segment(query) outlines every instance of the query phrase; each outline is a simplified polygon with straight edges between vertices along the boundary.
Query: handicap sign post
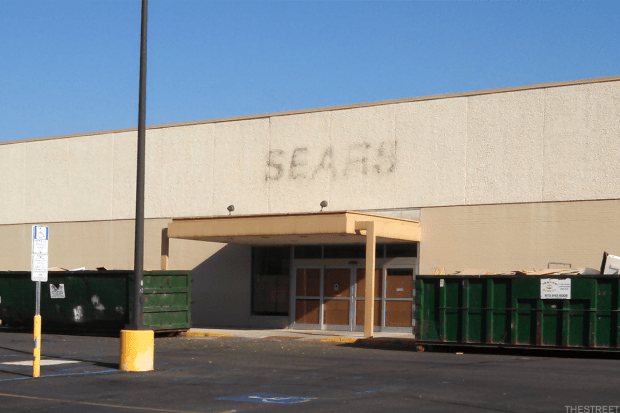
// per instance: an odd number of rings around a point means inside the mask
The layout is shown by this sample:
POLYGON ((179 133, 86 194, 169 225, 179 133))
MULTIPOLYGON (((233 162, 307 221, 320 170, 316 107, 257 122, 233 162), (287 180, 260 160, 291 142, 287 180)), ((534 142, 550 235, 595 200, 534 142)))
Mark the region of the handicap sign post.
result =
POLYGON ((32 228, 32 249, 31 272, 31 280, 36 282, 36 300, 34 322, 33 377, 40 377, 41 332, 40 300, 41 294, 41 282, 48 282, 48 254, 49 232, 49 227, 45 226, 34 225, 32 228))

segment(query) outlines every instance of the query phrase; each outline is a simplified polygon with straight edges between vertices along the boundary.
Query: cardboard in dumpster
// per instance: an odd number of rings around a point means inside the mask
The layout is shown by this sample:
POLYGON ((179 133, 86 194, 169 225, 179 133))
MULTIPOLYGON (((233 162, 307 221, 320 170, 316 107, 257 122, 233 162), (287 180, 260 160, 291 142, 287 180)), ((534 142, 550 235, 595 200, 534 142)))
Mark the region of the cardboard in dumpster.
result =
POLYGON ((612 275, 620 275, 620 256, 611 255, 606 252, 604 252, 602 264, 601 269, 601 274, 612 275))

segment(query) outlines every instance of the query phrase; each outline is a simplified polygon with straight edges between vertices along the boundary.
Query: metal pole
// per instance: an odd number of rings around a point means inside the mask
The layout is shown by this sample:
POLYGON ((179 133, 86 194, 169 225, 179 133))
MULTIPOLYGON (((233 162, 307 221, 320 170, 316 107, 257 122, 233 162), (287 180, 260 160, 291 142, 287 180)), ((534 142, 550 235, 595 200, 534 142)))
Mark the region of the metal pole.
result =
POLYGON ((136 206, 135 231, 134 280, 134 310, 133 329, 140 330, 143 325, 143 266, 144 244, 144 197, 145 175, 145 124, 146 102, 146 80, 147 46, 147 32, 148 0, 142 0, 141 31, 140 58, 139 103, 138 136, 137 165, 136 206))
POLYGON ((40 307, 41 287, 41 283, 42 282, 38 281, 36 283, 36 301, 35 312, 35 316, 39 316, 40 314, 40 307))
POLYGON ((33 334, 34 338, 33 361, 33 377, 35 378, 40 377, 40 365, 41 343, 41 325, 40 306, 41 286, 41 282, 37 280, 36 285, 36 299, 35 310, 34 325, 33 334))

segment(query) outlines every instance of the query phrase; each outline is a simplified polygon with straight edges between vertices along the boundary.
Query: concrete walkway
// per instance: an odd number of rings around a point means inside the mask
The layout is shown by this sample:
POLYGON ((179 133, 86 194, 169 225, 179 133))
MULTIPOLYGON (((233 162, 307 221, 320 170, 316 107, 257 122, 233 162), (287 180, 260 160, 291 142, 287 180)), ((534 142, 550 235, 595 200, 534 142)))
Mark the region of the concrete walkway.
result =
POLYGON ((222 329, 200 328, 191 328, 186 335, 190 337, 231 337, 257 339, 304 340, 317 340, 327 342, 355 342, 359 340, 366 342, 369 341, 386 342, 397 341, 413 341, 413 335, 409 333, 375 332, 372 339, 364 339, 363 332, 356 331, 310 330, 282 329, 222 329))

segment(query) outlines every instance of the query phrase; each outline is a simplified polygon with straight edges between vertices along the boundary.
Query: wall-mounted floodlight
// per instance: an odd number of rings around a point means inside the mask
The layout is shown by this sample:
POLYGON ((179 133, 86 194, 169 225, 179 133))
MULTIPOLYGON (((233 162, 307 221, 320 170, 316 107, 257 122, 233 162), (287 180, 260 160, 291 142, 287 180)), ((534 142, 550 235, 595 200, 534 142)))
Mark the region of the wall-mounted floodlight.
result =
POLYGON ((328 205, 328 202, 326 200, 322 200, 320 204, 321 208, 321 213, 324 207, 325 209, 328 205))
POLYGON ((233 214, 232 213, 235 209, 234 205, 229 205, 227 208, 228 212, 229 210, 229 215, 233 214))

